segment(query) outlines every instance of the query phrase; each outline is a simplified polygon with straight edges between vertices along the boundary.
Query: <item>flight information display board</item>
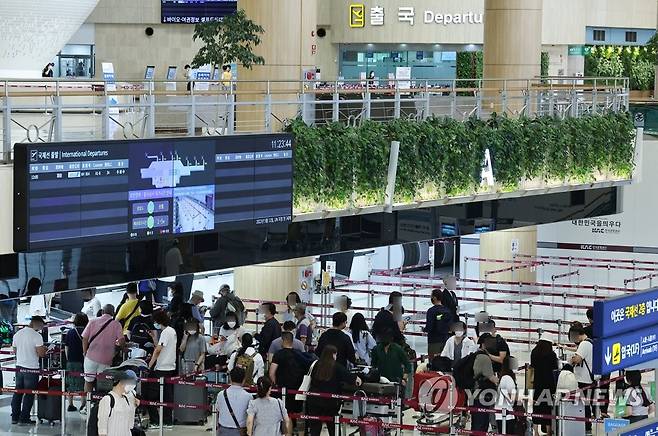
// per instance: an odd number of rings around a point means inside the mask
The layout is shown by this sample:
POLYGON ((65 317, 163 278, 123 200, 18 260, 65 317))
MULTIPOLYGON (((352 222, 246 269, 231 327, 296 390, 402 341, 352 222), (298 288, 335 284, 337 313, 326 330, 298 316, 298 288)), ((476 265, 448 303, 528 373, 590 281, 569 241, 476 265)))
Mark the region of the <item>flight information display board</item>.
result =
POLYGON ((161 19, 162 23, 185 23, 192 24, 216 20, 219 20, 228 15, 234 14, 237 10, 237 0, 161 0, 161 19))
POLYGON ((230 228, 290 222, 292 217, 293 138, 286 134, 217 137, 29 144, 15 144, 14 198, 14 251, 19 252, 40 251, 96 243, 150 239, 173 234, 184 234, 230 228))

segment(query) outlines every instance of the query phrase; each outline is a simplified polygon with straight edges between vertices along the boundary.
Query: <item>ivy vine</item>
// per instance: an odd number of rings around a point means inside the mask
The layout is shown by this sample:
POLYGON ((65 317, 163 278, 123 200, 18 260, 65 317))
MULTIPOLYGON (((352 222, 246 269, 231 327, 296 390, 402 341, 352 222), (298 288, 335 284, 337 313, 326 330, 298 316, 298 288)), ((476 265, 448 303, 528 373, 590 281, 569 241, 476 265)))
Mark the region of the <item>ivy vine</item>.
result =
POLYGON ((472 119, 462 122, 453 119, 433 117, 423 121, 400 119, 384 122, 366 121, 355 127, 334 123, 310 127, 300 120, 293 121, 288 129, 295 136, 294 173, 294 198, 297 212, 307 212, 319 207, 341 208, 382 204, 386 187, 390 141, 401 141, 396 186, 396 202, 406 202, 472 194, 480 189, 480 173, 485 149, 489 149, 498 190, 509 191, 518 189, 524 180, 583 182, 592 181, 601 173, 629 179, 633 170, 634 140, 635 131, 631 117, 628 113, 609 113, 562 119, 552 117, 516 118, 494 115, 488 120, 472 119))

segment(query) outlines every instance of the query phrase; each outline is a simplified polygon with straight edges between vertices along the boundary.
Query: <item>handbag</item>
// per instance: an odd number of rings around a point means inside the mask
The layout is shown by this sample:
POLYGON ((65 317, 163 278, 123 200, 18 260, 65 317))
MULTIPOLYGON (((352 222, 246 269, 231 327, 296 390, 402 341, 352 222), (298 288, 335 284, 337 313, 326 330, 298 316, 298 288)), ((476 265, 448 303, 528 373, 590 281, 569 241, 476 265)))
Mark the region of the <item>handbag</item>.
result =
POLYGON ((307 374, 303 378, 302 382, 298 390, 304 392, 304 393, 299 393, 295 395, 295 401, 305 401, 307 397, 305 393, 310 390, 311 380, 311 375, 314 367, 317 361, 316 359, 311 365, 307 374))
POLYGON ((283 413, 282 408, 282 400, 276 399, 277 403, 279 407, 282 420, 279 427, 281 435, 288 435, 288 430, 286 422, 286 418, 283 413))

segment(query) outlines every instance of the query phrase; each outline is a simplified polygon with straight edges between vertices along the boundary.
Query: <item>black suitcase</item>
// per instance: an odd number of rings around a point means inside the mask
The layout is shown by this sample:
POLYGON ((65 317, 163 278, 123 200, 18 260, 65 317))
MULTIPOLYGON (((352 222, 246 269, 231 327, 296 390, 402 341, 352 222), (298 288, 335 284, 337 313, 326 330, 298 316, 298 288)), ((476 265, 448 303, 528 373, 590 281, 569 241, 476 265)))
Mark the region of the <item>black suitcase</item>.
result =
MULTIPOLYGON (((175 384, 174 387, 174 403, 178 404, 193 405, 208 405, 208 390, 206 386, 186 385, 175 384)), ((208 411, 204 409, 182 409, 178 408, 173 410, 173 419, 175 424, 184 424, 205 425, 207 421, 208 411)), ((192 377, 183 379, 187 382, 207 383, 206 377, 192 377)))
MULTIPOLYGON (((37 417, 40 423, 47 420, 51 426, 55 424, 56 421, 61 421, 62 397, 58 395, 37 395, 37 417)), ((40 391, 62 391, 62 387, 61 378, 50 377, 48 378, 42 378, 39 382, 37 388, 40 391)))

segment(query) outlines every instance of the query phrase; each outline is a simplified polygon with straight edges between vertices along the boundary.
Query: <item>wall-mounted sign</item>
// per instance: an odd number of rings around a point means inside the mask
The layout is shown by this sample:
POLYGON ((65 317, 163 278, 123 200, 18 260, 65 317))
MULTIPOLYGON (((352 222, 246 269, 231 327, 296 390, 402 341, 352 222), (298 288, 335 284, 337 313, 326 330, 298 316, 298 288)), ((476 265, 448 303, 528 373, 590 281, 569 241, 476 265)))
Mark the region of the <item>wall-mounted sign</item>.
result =
MULTIPOLYGON (((447 26, 451 25, 470 24, 483 24, 483 13, 470 11, 466 12, 452 13, 448 13, 429 10, 422 11, 412 6, 399 6, 393 15, 397 18, 393 20, 400 23, 404 23, 414 26, 417 21, 426 24, 437 24, 447 26)), ((378 6, 371 7, 367 10, 364 4, 360 3, 353 3, 349 5, 349 27, 354 28, 364 28, 367 21, 370 26, 377 27, 384 26, 388 16, 387 12, 384 7, 378 6)))
POLYGON ((607 374, 658 359, 658 334, 655 324, 650 326, 617 336, 594 340, 592 364, 593 362, 592 372, 597 375, 607 374))
POLYGON ((591 52, 591 47, 587 46, 579 45, 572 45, 568 46, 568 55, 571 56, 585 56, 590 54, 591 52))
POLYGON ((658 288, 610 299, 594 302, 594 314, 596 322, 594 324, 594 336, 598 338, 603 337, 608 337, 631 331, 645 327, 658 324, 658 288))

